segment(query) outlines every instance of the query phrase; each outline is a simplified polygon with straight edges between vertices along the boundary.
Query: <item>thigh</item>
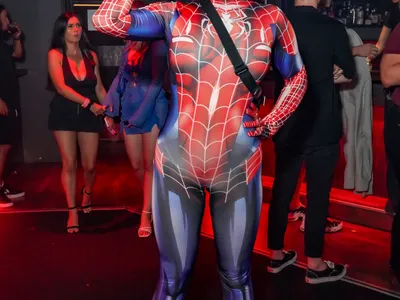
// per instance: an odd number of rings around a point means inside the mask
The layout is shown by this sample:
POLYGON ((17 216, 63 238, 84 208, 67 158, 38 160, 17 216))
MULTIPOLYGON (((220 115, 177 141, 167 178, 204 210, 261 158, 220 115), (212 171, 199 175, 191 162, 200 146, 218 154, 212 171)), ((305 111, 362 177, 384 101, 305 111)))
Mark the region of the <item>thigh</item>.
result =
POLYGON ((63 162, 64 163, 68 162, 69 163, 74 162, 76 161, 77 151, 77 136, 76 132, 70 131, 53 131, 63 162))
POLYGON ((303 157, 300 150, 296 151, 289 151, 288 149, 280 148, 275 150, 276 155, 275 176, 273 185, 272 196, 272 201, 276 203, 277 201, 283 204, 288 208, 291 201, 296 190, 299 179, 303 161, 303 157))
POLYGON ((154 125, 151 131, 152 132, 144 133, 142 137, 143 145, 142 144, 143 157, 144 165, 147 166, 152 164, 154 157, 157 139, 159 134, 159 130, 157 126, 158 125, 154 125))
POLYGON ((231 276, 249 271, 251 256, 253 249, 258 227, 262 201, 261 166, 252 179, 247 184, 245 175, 233 175, 227 182, 226 190, 210 188, 210 206, 214 233, 220 271, 231 276))
POLYGON ((154 169, 152 202, 155 234, 161 258, 161 276, 157 290, 158 296, 165 294, 175 295, 181 292, 184 287, 187 277, 192 269, 197 252, 200 235, 201 222, 203 217, 204 207, 204 192, 196 188, 192 188, 183 182, 179 176, 178 171, 171 167, 165 167, 162 175, 156 167, 154 169))
POLYGON ((85 167, 89 167, 93 168, 95 164, 97 156, 99 140, 99 134, 97 133, 79 132, 77 133, 81 156, 83 166, 85 167))
POLYGON ((124 140, 126 152, 128 156, 133 167, 136 168, 142 163, 143 158, 142 151, 143 139, 142 134, 126 134, 124 130, 124 140))
POLYGON ((335 169, 339 156, 340 147, 339 143, 325 146, 307 148, 305 155, 306 174, 307 190, 307 200, 310 204, 315 197, 315 201, 322 200, 321 198, 327 198, 328 201, 331 188, 335 169))

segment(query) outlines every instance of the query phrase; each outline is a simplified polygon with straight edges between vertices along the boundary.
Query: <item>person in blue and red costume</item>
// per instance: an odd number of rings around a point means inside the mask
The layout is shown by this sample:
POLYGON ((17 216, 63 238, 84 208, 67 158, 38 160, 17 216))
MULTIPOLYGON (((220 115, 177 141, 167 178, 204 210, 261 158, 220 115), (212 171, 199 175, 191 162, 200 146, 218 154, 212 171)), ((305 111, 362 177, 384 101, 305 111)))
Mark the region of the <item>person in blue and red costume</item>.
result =
POLYGON ((153 4, 138 10, 131 10, 133 0, 104 0, 92 18, 94 25, 100 32, 126 39, 157 39, 166 40, 168 44, 171 75, 172 106, 157 142, 153 186, 153 210, 155 233, 161 257, 161 272, 154 299, 183 299, 196 256, 200 234, 200 229, 205 205, 206 191, 210 192, 210 206, 218 257, 218 263, 223 289, 223 299, 254 299, 250 273, 251 256, 257 232, 262 201, 261 166, 262 154, 260 137, 269 137, 275 134, 300 103, 307 87, 307 76, 297 46, 296 38, 292 27, 281 10, 275 6, 246 1, 231 1, 217 0, 213 2, 238 50, 257 83, 267 74, 274 53, 275 64, 285 79, 285 86, 273 110, 265 118, 258 117, 257 108, 252 102, 252 96, 240 79, 235 74, 234 69, 213 26, 199 3, 170 2, 153 4))
MULTIPOLYGON (((125 147, 135 174, 143 188, 144 201, 140 225, 138 232, 139 237, 149 237, 152 233, 151 223, 152 219, 151 199, 154 155, 157 138, 166 118, 168 110, 168 103, 162 86, 168 68, 167 63, 167 46, 164 40, 149 41, 127 41, 122 55, 120 68, 118 74, 114 80, 105 100, 105 104, 109 106, 106 112, 106 121, 112 133, 114 125, 113 117, 121 116, 121 128, 124 135, 125 147)), ((134 1, 134 8, 146 6, 142 1, 134 1)))

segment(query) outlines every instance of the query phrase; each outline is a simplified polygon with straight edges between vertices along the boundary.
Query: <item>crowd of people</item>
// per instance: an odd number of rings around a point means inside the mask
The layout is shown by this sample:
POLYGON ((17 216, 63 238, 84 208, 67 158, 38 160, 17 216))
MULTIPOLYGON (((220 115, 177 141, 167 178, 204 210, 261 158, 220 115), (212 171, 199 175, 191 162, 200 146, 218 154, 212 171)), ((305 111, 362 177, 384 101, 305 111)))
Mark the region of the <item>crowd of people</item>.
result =
MULTIPOLYGON (((89 214, 100 132, 105 125, 111 133, 115 133, 115 118, 119 117, 126 150, 136 177, 143 187, 144 200, 138 236, 145 238, 155 232, 161 260, 160 279, 153 299, 183 299, 196 256, 206 195, 210 194, 210 205, 224 299, 253 299, 250 262, 258 227, 262 201, 261 169, 262 159, 261 138, 272 138, 275 144, 276 168, 268 221, 268 246, 271 251, 268 272, 278 273, 298 259, 295 250, 285 250, 284 239, 288 221, 302 220, 307 261, 306 283, 316 284, 341 280, 346 274, 346 266, 323 260, 324 233, 340 231, 342 222, 328 219, 329 198, 334 172, 340 153, 340 142, 343 135, 357 135, 349 120, 354 116, 347 114, 352 97, 362 97, 365 104, 359 113, 365 115, 361 131, 371 132, 372 90, 368 64, 382 54, 381 79, 385 88, 385 141, 388 163, 389 197, 393 201, 394 217, 392 235, 391 267, 396 273, 400 271, 399 219, 397 215, 400 183, 399 129, 400 115, 400 53, 399 0, 393 0, 393 7, 376 45, 363 43, 356 33, 339 22, 319 12, 317 8, 331 5, 330 0, 296 0, 294 8, 286 15, 276 6, 245 1, 212 0, 251 75, 259 83, 273 66, 280 74, 276 84, 278 94, 274 108, 265 116, 259 115, 251 93, 239 78, 213 25, 201 8, 208 0, 197 2, 166 2, 147 5, 140 1, 126 0, 104 0, 93 16, 93 24, 99 32, 126 40, 118 72, 108 92, 102 84, 98 58, 88 39, 79 16, 71 12, 63 13, 55 22, 48 58, 49 88, 55 95, 50 105, 48 127, 54 134, 62 160, 61 179, 66 198, 69 215, 66 229, 68 233, 79 233, 78 208, 89 214), (76 198, 77 143, 79 147, 84 175, 84 185, 80 190, 83 201, 78 206, 76 198), (304 178, 307 183, 307 205, 300 204, 299 191, 304 178), (170 86, 166 92, 164 81, 168 76, 170 86)), ((1 41, 0 108, 0 207, 11 207, 13 198, 25 195, 3 183, 4 164, 12 143, 13 104, 18 88, 12 59, 22 57, 21 31, 16 24, 10 22, 5 6, 0 6, 1 41), (13 39, 12 47, 6 42, 13 39)), ((371 177, 361 189, 366 194, 371 193, 372 171, 372 153, 367 153, 360 162, 369 166, 371 177)), ((358 144, 373 148, 370 136, 358 144)))

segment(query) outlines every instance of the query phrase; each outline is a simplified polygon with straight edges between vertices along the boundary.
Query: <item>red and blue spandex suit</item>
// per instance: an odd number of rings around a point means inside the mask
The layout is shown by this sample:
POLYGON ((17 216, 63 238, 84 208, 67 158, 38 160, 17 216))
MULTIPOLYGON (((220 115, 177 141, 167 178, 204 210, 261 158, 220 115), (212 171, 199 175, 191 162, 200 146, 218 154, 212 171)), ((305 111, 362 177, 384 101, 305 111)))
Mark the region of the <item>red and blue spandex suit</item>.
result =
POLYGON ((273 110, 265 118, 259 118, 255 107, 251 105, 252 96, 236 75, 229 59, 212 24, 198 3, 169 2, 152 4, 139 10, 131 10, 132 0, 104 0, 92 19, 97 30, 113 36, 131 39, 165 39, 168 44, 168 55, 172 78, 172 107, 157 143, 153 184, 153 209, 155 232, 161 258, 160 279, 153 299, 183 299, 188 276, 192 269, 197 251, 201 224, 205 205, 205 191, 210 192, 210 205, 224 299, 253 299, 250 271, 250 261, 257 230, 262 201, 261 168, 262 152, 259 135, 273 135, 279 129, 299 104, 306 90, 307 76, 298 51, 294 31, 283 13, 275 6, 246 1, 213 2, 242 57, 256 80, 260 81, 268 73, 273 54, 275 65, 285 79, 285 86, 273 110))

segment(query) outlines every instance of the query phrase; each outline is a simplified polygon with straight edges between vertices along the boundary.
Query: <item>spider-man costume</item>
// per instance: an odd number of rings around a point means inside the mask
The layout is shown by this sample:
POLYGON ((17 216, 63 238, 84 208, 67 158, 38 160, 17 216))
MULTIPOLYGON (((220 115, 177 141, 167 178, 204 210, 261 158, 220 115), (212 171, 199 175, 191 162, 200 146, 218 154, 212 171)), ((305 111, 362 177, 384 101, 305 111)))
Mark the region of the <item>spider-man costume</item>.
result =
POLYGON ((171 69, 172 93, 172 106, 166 123, 159 137, 156 152, 153 185, 153 209, 155 232, 161 258, 160 280, 153 299, 183 299, 188 276, 192 269, 196 254, 205 202, 205 190, 209 191, 211 211, 224 299, 254 299, 250 276, 250 260, 255 240, 262 201, 261 168, 262 153, 260 139, 252 137, 266 134, 273 135, 296 108, 304 95, 307 83, 307 76, 298 51, 294 31, 283 13, 276 6, 244 1, 213 2, 240 53, 255 79, 259 82, 268 71, 274 53, 275 64, 285 79, 285 87, 271 114, 259 120, 256 108, 251 104, 252 96, 237 76, 214 28, 198 3, 169 2, 152 4, 140 10, 131 10, 132 0, 105 0, 92 18, 97 30, 117 37, 135 39, 166 39, 169 45, 169 61, 171 69), (253 132, 246 127, 257 127, 253 132), (255 120, 245 113, 249 113, 255 120))

